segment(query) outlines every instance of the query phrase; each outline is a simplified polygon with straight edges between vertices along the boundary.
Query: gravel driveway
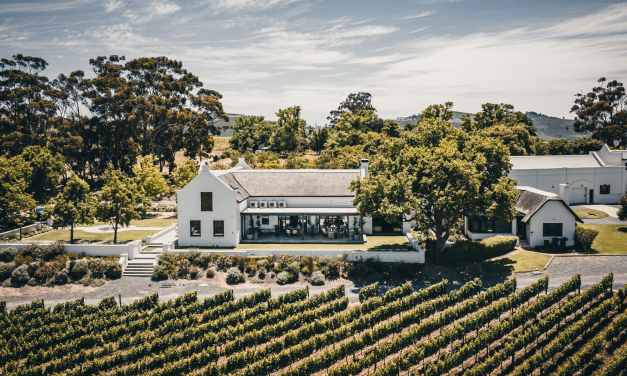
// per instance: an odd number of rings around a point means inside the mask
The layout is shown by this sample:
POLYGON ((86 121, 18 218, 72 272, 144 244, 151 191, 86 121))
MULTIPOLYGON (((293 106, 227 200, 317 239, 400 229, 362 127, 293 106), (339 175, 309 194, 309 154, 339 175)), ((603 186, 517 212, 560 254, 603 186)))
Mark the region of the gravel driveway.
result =
MULTIPOLYGON (((46 307, 53 306, 60 302, 79 298, 83 296, 86 304, 97 304, 105 297, 113 295, 117 300, 121 296, 122 303, 127 304, 146 295, 158 292, 162 300, 173 299, 186 292, 197 291, 200 300, 226 290, 217 284, 208 283, 208 286, 199 286, 199 281, 176 282, 176 286, 169 288, 163 288, 159 282, 153 282, 149 278, 135 277, 124 277, 117 280, 112 281, 94 291, 85 293, 11 297, 1 298, 0 300, 6 300, 9 309, 21 304, 30 303, 34 298, 43 299, 46 307)), ((627 282, 627 254, 618 256, 573 256, 555 257, 545 272, 538 274, 527 273, 515 275, 519 289, 529 285, 546 275, 550 277, 549 289, 553 290, 577 273, 582 274, 582 289, 587 288, 601 280, 602 277, 612 272, 614 273, 615 288, 624 286, 627 282)), ((352 302, 358 302, 358 293, 360 288, 372 282, 366 279, 355 281, 346 287, 346 294, 352 302)), ((478 276, 482 280, 484 289, 502 282, 513 276, 504 275, 485 274, 478 276)), ((473 273, 459 273, 455 277, 448 276, 450 289, 459 288, 464 283, 476 277, 473 273)), ((415 289, 420 289, 441 281, 442 275, 425 276, 413 283, 415 289)), ((261 284, 258 288, 240 288, 234 289, 235 298, 239 298, 267 287, 261 284)), ((271 287, 273 297, 303 286, 275 286, 271 287)), ((403 281, 380 282, 380 294, 399 285, 403 281)), ((309 286, 311 294, 333 287, 338 283, 331 283, 324 286, 309 286)))

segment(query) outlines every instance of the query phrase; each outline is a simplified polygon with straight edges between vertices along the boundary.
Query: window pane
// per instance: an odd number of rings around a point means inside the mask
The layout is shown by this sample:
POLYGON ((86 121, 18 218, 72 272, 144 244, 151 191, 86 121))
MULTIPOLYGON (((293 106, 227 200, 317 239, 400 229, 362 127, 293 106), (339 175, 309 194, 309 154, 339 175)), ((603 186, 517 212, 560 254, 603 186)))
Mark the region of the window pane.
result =
POLYGON ((479 233, 487 233, 487 221, 483 220, 481 220, 480 223, 480 229, 479 233))
POLYGON ((262 225, 268 225, 269 223, 269 216, 263 216, 262 219, 262 225))
POLYGON ((212 211, 212 192, 201 192, 201 211, 212 211))
POLYGON ((562 232, 563 224, 561 223, 544 223, 543 226, 543 237, 560 237, 562 236, 562 232))
POLYGON ((201 236, 201 221, 193 220, 191 221, 190 222, 190 236, 201 236))
POLYGON ((214 236, 224 236, 224 221, 215 221, 213 222, 214 230, 214 236))
POLYGON ((476 232, 477 234, 480 230, 480 222, 478 219, 474 219, 470 222, 471 226, 470 225, 471 230, 470 231, 474 233, 476 232))
POLYGON ((512 225, 510 222, 497 220, 496 222, 495 220, 495 232, 498 233, 511 233, 512 229, 512 225))

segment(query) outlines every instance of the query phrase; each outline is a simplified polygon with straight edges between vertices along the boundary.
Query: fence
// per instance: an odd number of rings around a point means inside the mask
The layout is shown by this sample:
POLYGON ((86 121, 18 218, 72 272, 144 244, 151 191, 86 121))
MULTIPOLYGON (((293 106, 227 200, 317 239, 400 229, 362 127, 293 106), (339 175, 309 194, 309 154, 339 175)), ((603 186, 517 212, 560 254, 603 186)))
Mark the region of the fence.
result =
POLYGON ((34 224, 11 230, 1 233, 0 234, 0 238, 4 238, 13 235, 19 235, 20 231, 25 232, 29 230, 30 229, 40 229, 44 223, 40 222, 33 223, 34 224))

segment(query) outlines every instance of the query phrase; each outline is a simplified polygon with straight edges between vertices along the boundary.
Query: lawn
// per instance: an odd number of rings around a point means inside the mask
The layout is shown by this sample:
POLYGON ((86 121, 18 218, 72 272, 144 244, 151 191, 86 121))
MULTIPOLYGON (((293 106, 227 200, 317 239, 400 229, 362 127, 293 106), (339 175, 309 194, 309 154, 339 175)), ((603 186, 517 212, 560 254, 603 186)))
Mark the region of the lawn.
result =
POLYGON ((593 251, 589 253, 599 254, 627 254, 627 226, 623 225, 586 224, 577 224, 577 226, 598 230, 599 233, 592 245, 593 251))
POLYGON ((522 250, 512 256, 490 261, 485 261, 482 265, 483 270, 487 272, 493 273, 508 274, 516 272, 518 273, 534 271, 534 270, 543 271, 545 266, 551 258, 551 256, 522 250))
MULTIPOLYGON (((178 218, 148 218, 146 219, 136 220, 132 220, 130 224, 139 227, 167 227, 174 223, 178 222, 178 218)), ((94 222, 94 226, 108 225, 108 223, 100 222, 94 222)))
POLYGON ((214 137, 214 146, 212 150, 217 151, 221 151, 230 150, 231 148, 229 143, 230 137, 214 137))
MULTIPOLYGON (((92 233, 79 230, 74 230, 74 240, 76 241, 80 240, 93 242, 108 241, 112 241, 114 236, 114 232, 106 233, 92 233)), ((125 241, 140 240, 145 243, 145 238, 159 231, 156 230, 131 230, 127 231, 118 232, 117 240, 121 242, 125 241)), ((28 239, 31 240, 38 240, 55 241, 60 240, 70 242, 70 230, 55 230, 28 239)))
POLYGON ((573 211, 582 219, 599 219, 608 217, 608 214, 602 211, 591 209, 585 208, 583 209, 574 209, 573 211))

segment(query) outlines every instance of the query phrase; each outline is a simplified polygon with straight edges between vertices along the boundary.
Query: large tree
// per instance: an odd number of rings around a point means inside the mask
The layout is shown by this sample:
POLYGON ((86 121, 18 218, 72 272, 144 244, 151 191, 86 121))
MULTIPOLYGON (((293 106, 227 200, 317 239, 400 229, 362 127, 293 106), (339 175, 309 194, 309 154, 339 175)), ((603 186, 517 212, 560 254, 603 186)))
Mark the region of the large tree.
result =
POLYGON ((423 115, 420 120, 410 132, 403 132, 401 137, 383 145, 379 157, 371 165, 368 178, 354 181, 350 188, 357 193, 353 202, 362 216, 380 216, 389 221, 394 221, 402 215, 405 221, 415 219, 421 232, 427 236, 434 233, 438 251, 443 251, 452 229, 465 215, 482 214, 490 218, 512 220, 515 214, 514 205, 517 194, 514 180, 506 178, 511 167, 507 147, 475 132, 469 133, 456 128, 448 121, 423 115))
POLYGON ((61 228, 70 227, 70 242, 74 243, 74 229, 76 225, 83 224, 94 224, 93 210, 96 205, 96 198, 90 191, 89 185, 75 174, 73 174, 61 193, 54 199, 50 201, 47 210, 54 218, 54 228, 61 228))
POLYGON ((574 130, 580 133, 591 134, 592 138, 600 140, 613 147, 615 141, 619 141, 622 146, 627 145, 627 95, 623 84, 615 80, 607 82, 606 78, 603 77, 598 80, 599 86, 593 88, 591 92, 584 94, 580 93, 576 95, 575 103, 571 109, 571 113, 575 113, 574 130))
MULTIPOLYGON (((356 114, 359 111, 369 111, 376 112, 376 110, 372 104, 372 94, 365 92, 360 92, 356 93, 350 93, 347 98, 347 99, 340 103, 337 110, 332 110, 329 117, 326 118, 331 126, 335 126, 340 120, 344 113, 356 114)), ((375 126, 381 126, 383 123, 377 120, 375 126)))
POLYGON ((268 145, 272 136, 276 130, 277 126, 275 122, 266 121, 263 116, 239 116, 231 127, 234 131, 232 136, 229 141, 231 148, 242 152, 249 150, 255 151, 263 144, 268 145))
POLYGON ((46 146, 50 139, 50 133, 54 125, 57 108, 55 101, 62 97, 62 93, 51 86, 49 79, 41 74, 47 68, 48 64, 44 59, 18 54, 9 59, 3 58, 0 63, 0 154, 8 153, 12 156, 18 155, 25 146, 36 145, 46 146))
POLYGON ((28 162, 32 169, 32 173, 28 189, 29 192, 38 203, 46 203, 50 197, 56 195, 56 187, 59 183, 59 179, 65 172, 65 168, 62 157, 58 154, 53 156, 48 149, 38 146, 30 146, 25 148, 21 155, 24 161, 28 162))
POLYGON ((98 202, 95 212, 95 216, 98 220, 112 224, 114 231, 114 244, 117 243, 117 233, 120 225, 128 226, 133 219, 141 219, 140 213, 145 212, 150 204, 145 195, 142 188, 136 184, 134 180, 123 175, 121 171, 114 169, 111 164, 104 174, 104 185, 101 192, 98 197, 98 202))
POLYGON ((472 118, 468 113, 462 117, 463 122, 460 127, 468 132, 479 131, 483 131, 486 136, 501 140, 509 149, 512 156, 536 155, 535 144, 537 132, 533 125, 533 121, 525 114, 518 111, 514 111, 514 106, 507 104, 497 104, 487 103, 482 105, 482 111, 477 112, 472 118))
POLYGON ((32 169, 29 163, 25 161, 21 156, 10 158, 6 156, 0 156, 0 220, 4 229, 8 228, 11 221, 18 224, 28 217, 30 210, 34 209, 36 204, 32 196, 28 191, 29 183, 31 181, 32 169))
POLYGON ((277 127, 270 141, 270 147, 278 152, 293 152, 303 148, 306 144, 307 140, 305 136, 306 121, 301 118, 301 106, 293 106, 284 110, 280 110, 275 114, 278 116, 277 127))
POLYGON ((195 165, 194 160, 189 159, 185 159, 184 163, 176 167, 170 174, 170 178, 174 185, 177 189, 181 189, 187 185, 198 173, 198 169, 195 165))
POLYGON ((159 166, 155 164, 155 159, 152 154, 150 154, 144 157, 140 157, 137 164, 133 166, 133 171, 137 185, 142 189, 147 197, 151 199, 154 199, 161 194, 168 192, 170 190, 164 175, 166 174, 159 171, 159 166))

